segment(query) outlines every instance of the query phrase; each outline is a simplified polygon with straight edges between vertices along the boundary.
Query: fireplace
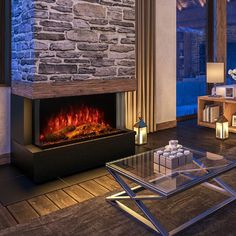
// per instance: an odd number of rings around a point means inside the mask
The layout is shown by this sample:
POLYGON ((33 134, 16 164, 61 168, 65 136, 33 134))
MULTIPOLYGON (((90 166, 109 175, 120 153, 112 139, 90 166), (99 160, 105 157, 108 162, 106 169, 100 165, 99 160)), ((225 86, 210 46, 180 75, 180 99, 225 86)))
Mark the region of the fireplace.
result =
POLYGON ((33 140, 35 145, 43 149, 51 147, 54 147, 71 143, 89 140, 100 137, 104 137, 115 134, 122 133, 122 130, 116 128, 116 94, 100 94, 98 95, 92 95, 71 97, 55 98, 35 100, 34 103, 34 138, 33 140))
POLYGON ((134 154, 135 149, 134 140, 135 134, 134 132, 117 126, 117 120, 116 93, 101 94, 54 98, 30 99, 16 95, 12 95, 12 135, 12 163, 23 170, 27 174, 36 182, 40 183, 54 178, 72 174, 81 171, 97 167, 102 166, 107 162, 123 157, 134 154))

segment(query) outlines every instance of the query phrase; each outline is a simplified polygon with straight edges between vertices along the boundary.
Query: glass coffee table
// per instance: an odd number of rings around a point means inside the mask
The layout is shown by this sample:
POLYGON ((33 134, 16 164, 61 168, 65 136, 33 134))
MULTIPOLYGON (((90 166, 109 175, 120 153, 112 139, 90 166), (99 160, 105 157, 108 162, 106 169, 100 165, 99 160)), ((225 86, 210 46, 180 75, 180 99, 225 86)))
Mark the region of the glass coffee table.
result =
POLYGON ((154 152, 158 150, 163 150, 164 148, 154 150, 115 161, 106 164, 107 169, 114 178, 120 185, 124 191, 108 197, 105 199, 109 202, 125 212, 157 233, 163 235, 173 235, 177 233, 200 220, 218 210, 236 199, 236 191, 234 190, 217 176, 235 167, 236 167, 236 157, 230 156, 223 156, 207 152, 202 152, 188 148, 193 155, 192 161, 172 170, 165 167, 159 164, 154 163, 154 152), (227 198, 188 221, 174 229, 168 232, 160 223, 157 218, 153 216, 148 208, 144 203, 144 200, 164 200, 179 193, 197 185, 202 184, 203 186, 221 193, 227 196, 227 198), (141 215, 124 204, 124 200, 132 200, 138 207, 142 211, 143 215, 141 215), (123 177, 124 177, 137 184, 138 185, 132 188, 124 181, 123 177), (137 194, 144 190, 148 190, 153 194, 149 195, 137 194), (217 184, 208 183, 211 179, 217 184))

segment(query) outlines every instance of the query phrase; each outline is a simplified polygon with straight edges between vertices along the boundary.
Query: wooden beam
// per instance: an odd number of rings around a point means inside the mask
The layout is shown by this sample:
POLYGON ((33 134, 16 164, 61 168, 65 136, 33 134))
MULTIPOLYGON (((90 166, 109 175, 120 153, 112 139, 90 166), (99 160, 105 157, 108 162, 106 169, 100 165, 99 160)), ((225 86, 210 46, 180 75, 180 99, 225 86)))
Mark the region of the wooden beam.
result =
POLYGON ((4 55, 5 41, 4 33, 5 25, 5 5, 5 1, 1 0, 0 3, 0 84, 4 83, 4 79, 5 75, 4 71, 5 63, 4 55))
POLYGON ((216 3, 216 61, 219 62, 224 62, 226 66, 227 62, 227 51, 226 53, 227 44, 227 1, 225 0, 217 0, 216 3))
POLYGON ((130 79, 116 78, 114 79, 96 79, 76 81, 64 82, 43 82, 35 83, 20 81, 12 81, 12 93, 17 95, 31 99, 37 99, 50 98, 71 96, 88 95, 93 94, 114 93, 130 91, 136 90, 136 79, 130 79))
POLYGON ((207 54, 208 62, 213 62, 214 60, 214 1, 216 0, 208 0, 208 6, 207 23, 207 54))

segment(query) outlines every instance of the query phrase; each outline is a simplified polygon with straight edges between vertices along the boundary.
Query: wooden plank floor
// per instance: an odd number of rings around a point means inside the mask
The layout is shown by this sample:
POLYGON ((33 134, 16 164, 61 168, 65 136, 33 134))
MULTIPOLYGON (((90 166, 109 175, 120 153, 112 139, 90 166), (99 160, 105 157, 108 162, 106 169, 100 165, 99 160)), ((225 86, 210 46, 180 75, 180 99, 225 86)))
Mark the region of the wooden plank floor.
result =
MULTIPOLYGON (((78 204, 89 199, 106 194, 111 191, 119 191, 121 188, 114 180, 112 176, 105 171, 95 175, 92 173, 97 171, 96 170, 87 172, 81 174, 76 177, 70 177, 66 178, 66 182, 69 183, 67 187, 56 191, 50 192, 40 196, 35 197, 26 201, 19 202, 5 207, 0 204, 0 230, 4 228, 9 227, 18 223, 22 223, 27 222, 33 219, 70 206, 76 204, 78 204)), ((176 129, 171 129, 154 133, 149 135, 149 143, 145 146, 141 146, 141 151, 145 151, 145 148, 150 149, 163 146, 171 139, 179 139, 180 143, 193 148, 209 150, 216 153, 223 152, 228 149, 235 146, 235 142, 236 134, 231 134, 229 139, 223 142, 215 139, 214 133, 212 130, 205 128, 199 128, 191 122, 186 122, 180 123, 176 129)), ((125 182, 130 184, 130 180, 125 182)))
POLYGON ((25 223, 33 219, 53 212, 82 202, 95 197, 104 195, 111 191, 120 190, 119 186, 114 180, 112 176, 110 176, 107 171, 106 175, 92 179, 58 190, 39 196, 24 201, 9 205, 6 207, 0 205, 0 216, 4 216, 7 223, 0 218, 0 230, 4 228, 12 226, 19 223, 25 223))

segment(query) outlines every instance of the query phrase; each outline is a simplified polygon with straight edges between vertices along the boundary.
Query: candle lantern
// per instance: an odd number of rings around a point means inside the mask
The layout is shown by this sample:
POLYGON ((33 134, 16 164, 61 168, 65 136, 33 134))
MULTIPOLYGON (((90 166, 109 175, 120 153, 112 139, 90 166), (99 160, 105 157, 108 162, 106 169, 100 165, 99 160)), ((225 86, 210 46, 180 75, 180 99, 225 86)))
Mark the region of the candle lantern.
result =
POLYGON ((138 122, 133 126, 134 128, 135 133, 136 131, 135 140, 135 144, 139 145, 146 144, 147 142, 147 126, 143 119, 140 117, 138 122))
POLYGON ((229 123, 227 119, 226 119, 224 115, 220 116, 216 122, 216 138, 221 139, 223 140, 228 138, 229 136, 229 127, 228 129, 229 123))

